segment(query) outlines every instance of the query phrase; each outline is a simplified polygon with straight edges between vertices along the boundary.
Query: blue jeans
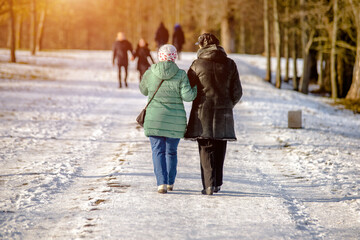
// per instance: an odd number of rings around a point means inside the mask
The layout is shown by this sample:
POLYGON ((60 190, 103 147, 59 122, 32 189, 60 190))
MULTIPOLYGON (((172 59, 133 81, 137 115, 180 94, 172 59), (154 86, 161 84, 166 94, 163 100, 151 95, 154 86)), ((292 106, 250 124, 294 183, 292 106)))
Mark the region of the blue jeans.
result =
POLYGON ((150 141, 152 150, 152 155, 154 170, 158 186, 164 184, 170 185, 174 184, 177 172, 177 149, 180 139, 178 138, 171 138, 165 137, 151 136, 149 137, 150 141))

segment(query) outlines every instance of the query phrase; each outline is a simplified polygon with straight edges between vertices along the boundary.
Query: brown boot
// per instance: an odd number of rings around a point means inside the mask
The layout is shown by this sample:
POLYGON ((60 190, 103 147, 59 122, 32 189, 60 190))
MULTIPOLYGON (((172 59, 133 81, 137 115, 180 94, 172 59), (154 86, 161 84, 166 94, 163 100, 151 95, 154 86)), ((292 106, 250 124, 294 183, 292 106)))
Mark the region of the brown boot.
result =
POLYGON ((161 185, 159 185, 158 188, 158 193, 164 194, 167 193, 167 185, 165 184, 161 185))

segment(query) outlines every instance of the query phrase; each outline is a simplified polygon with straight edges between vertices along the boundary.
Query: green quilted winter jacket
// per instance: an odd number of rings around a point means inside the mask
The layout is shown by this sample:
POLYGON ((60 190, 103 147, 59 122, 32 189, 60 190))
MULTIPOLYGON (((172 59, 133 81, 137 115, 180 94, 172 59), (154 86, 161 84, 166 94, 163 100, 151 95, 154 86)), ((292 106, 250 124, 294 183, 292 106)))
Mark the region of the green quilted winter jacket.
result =
POLYGON ((153 99, 149 105, 146 112, 144 127, 146 137, 147 136, 158 136, 174 138, 183 138, 186 129, 187 121, 183 101, 189 102, 195 99, 197 94, 197 90, 196 86, 191 88, 186 72, 178 68, 178 67, 174 62, 168 61, 153 64, 144 74, 139 86, 141 93, 148 97, 148 101, 152 97, 162 79, 164 79, 164 81, 153 99))

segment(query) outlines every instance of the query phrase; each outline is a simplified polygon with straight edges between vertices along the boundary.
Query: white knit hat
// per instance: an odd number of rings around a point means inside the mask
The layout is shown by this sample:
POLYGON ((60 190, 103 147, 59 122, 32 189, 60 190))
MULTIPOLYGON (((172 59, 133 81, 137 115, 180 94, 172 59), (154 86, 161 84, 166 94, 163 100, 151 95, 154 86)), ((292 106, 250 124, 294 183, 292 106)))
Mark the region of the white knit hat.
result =
POLYGON ((164 44, 166 45, 161 46, 158 52, 158 57, 159 61, 171 61, 175 62, 175 61, 177 57, 177 50, 174 45, 168 44, 164 44))

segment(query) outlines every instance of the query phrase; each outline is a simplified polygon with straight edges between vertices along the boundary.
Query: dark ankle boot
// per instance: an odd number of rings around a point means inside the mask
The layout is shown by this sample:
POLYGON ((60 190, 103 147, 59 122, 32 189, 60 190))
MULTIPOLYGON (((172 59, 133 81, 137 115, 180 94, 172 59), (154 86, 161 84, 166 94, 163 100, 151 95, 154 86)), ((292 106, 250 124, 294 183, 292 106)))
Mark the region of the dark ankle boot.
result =
POLYGON ((202 190, 201 193, 205 195, 213 195, 214 191, 214 187, 209 187, 207 188, 202 190))

